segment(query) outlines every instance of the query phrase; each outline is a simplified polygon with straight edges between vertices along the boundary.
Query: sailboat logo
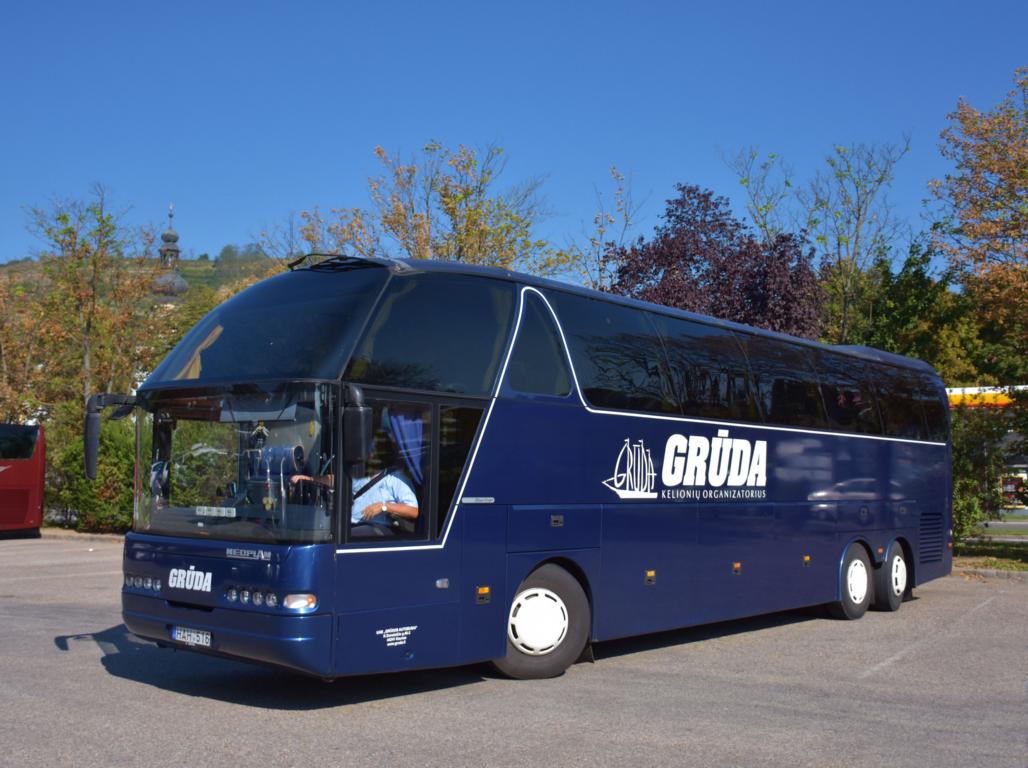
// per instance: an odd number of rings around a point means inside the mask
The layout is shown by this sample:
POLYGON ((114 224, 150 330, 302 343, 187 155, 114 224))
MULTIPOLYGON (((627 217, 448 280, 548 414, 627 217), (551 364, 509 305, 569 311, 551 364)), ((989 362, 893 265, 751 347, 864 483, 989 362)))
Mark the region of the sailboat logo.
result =
POLYGON ((633 446, 630 439, 626 438, 616 461, 613 476, 602 483, 622 499, 650 499, 657 498, 658 494, 653 490, 655 482, 655 472, 650 451, 646 449, 642 440, 637 441, 633 446))

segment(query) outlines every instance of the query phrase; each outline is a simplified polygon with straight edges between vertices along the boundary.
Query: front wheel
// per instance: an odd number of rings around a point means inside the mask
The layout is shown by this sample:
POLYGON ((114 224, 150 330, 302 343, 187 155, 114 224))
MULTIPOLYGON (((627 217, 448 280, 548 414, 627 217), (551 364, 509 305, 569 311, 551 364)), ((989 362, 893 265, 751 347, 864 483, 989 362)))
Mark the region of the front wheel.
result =
POLYGON ((507 623, 507 649, 504 657, 493 662, 494 666, 505 675, 518 679, 536 679, 553 677, 561 674, 579 658, 588 640, 591 618, 589 603, 580 583, 564 569, 554 564, 545 564, 530 574, 520 586, 512 602, 507 623))
POLYGON ((835 618, 849 620, 860 619, 867 610, 872 600, 872 569, 867 552, 860 544, 854 543, 847 548, 843 561, 841 572, 840 599, 829 606, 829 611, 835 618))
POLYGON ((899 543, 894 541, 890 546, 883 563, 875 572, 874 606, 877 611, 895 611, 899 609, 908 591, 908 570, 903 549, 899 543))

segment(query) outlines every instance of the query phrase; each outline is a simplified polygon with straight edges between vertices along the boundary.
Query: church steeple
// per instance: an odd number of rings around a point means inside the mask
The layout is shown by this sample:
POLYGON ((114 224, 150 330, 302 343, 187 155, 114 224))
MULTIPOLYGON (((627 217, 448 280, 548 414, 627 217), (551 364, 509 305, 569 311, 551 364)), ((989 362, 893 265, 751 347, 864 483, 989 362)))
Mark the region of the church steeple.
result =
POLYGON ((161 236, 162 244, 159 249, 159 253, 161 258, 162 266, 174 268, 177 264, 181 252, 178 244, 179 234, 173 229, 174 207, 173 203, 169 204, 168 217, 168 228, 161 236))
POLYGON ((168 298, 162 299, 166 303, 172 303, 180 296, 188 290, 188 284, 179 273, 178 269, 181 250, 178 244, 179 236, 173 227, 174 206, 170 203, 168 213, 168 228, 161 236, 161 244, 158 250, 163 273, 154 280, 153 287, 154 294, 168 298))

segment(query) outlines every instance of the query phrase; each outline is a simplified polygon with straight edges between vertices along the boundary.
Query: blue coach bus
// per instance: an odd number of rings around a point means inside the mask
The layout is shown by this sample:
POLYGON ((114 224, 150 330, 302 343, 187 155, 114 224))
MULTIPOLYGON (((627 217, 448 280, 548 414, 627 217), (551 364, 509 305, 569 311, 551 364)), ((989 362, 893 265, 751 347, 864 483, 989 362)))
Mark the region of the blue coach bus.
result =
POLYGON ((100 411, 117 405, 114 417, 134 416, 137 438, 134 520, 124 546, 123 620, 130 631, 159 644, 286 667, 323 678, 491 661, 504 673, 522 679, 557 675, 587 652, 591 642, 826 603, 839 618, 857 619, 870 607, 896 611, 915 586, 951 572, 951 476, 945 391, 935 371, 922 362, 866 348, 828 346, 498 269, 338 256, 301 264, 239 294, 200 320, 133 396, 94 395, 86 415, 87 475, 94 474, 100 411))

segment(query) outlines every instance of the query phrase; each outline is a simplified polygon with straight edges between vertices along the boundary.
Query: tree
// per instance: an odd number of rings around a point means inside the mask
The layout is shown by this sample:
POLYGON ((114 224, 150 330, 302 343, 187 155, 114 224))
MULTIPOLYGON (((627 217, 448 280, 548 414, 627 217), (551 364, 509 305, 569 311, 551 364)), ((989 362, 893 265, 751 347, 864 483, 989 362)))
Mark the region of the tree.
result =
POLYGON ((268 255, 260 244, 250 243, 242 246, 230 244, 224 246, 219 253, 215 260, 215 274, 220 285, 232 284, 256 274, 262 274, 270 267, 268 255))
POLYGON ((820 281, 825 291, 823 307, 824 339, 830 343, 861 343, 865 341, 867 311, 876 296, 876 286, 871 268, 876 260, 889 259, 901 228, 900 223, 893 215, 887 197, 897 164, 909 149, 909 142, 905 137, 902 144, 869 144, 837 145, 825 158, 825 165, 806 184, 794 184, 791 170, 779 154, 762 155, 756 148, 743 149, 727 161, 746 193, 748 213, 765 244, 789 228, 809 236, 815 243, 820 281))
POLYGON ((751 220, 766 244, 788 229, 786 221, 789 216, 790 201, 794 196, 791 170, 786 165, 781 155, 772 152, 762 157, 758 149, 751 147, 737 151, 735 156, 726 160, 726 164, 737 176, 746 194, 746 208, 751 220))
POLYGON ((42 404, 39 398, 44 375, 39 340, 40 315, 36 310, 38 299, 31 276, 20 277, 8 272, 0 276, 0 422, 20 422, 39 416, 42 404))
POLYGON ((175 341, 165 314, 152 297, 152 286, 161 269, 159 260, 150 256, 153 239, 149 231, 134 232, 124 227, 110 209, 104 188, 97 186, 89 199, 54 202, 50 207, 30 209, 32 225, 43 242, 38 279, 39 292, 31 309, 41 319, 35 329, 40 349, 35 359, 46 367, 32 396, 39 401, 39 416, 46 420, 51 446, 47 474, 47 499, 78 512, 81 527, 123 528, 131 505, 131 467, 133 463, 131 432, 125 425, 105 426, 107 458, 103 459, 101 483, 87 487, 81 479, 82 405, 91 393, 101 391, 131 391, 175 341))
POLYGON ((939 228, 939 247, 961 266, 984 267, 999 264, 1025 265, 1028 260, 1028 66, 1014 72, 1015 86, 1003 101, 991 111, 979 112, 962 98, 958 102, 957 109, 947 117, 952 123, 942 133, 942 154, 956 164, 955 172, 931 183, 932 193, 943 203, 950 218, 950 226, 939 228))
POLYGON ((159 316, 152 311, 151 288, 160 269, 159 260, 148 257, 153 238, 147 231, 135 234, 126 230, 110 210, 104 188, 96 186, 89 201, 57 201, 49 209, 32 208, 32 224, 45 245, 40 257, 46 291, 41 307, 45 320, 40 331, 47 359, 47 398, 51 403, 79 395, 83 403, 95 391, 132 390, 141 371, 150 370, 163 350, 152 342, 159 337, 159 316))
POLYGON ((570 238, 565 250, 568 255, 570 264, 575 266, 586 285, 600 291, 610 291, 616 277, 617 259, 634 225, 639 206, 634 200, 630 184, 616 166, 611 166, 609 170, 610 177, 614 184, 612 210, 606 202, 603 194, 598 188, 594 190, 597 204, 597 211, 593 218, 593 229, 587 234, 586 245, 570 238))
POLYGON ((979 373, 975 364, 975 354, 982 346, 972 306, 967 296, 953 292, 954 274, 950 269, 936 275, 932 269, 932 262, 937 253, 924 236, 913 241, 900 268, 894 271, 892 259, 879 255, 869 272, 869 279, 874 288, 862 341, 870 346, 923 360, 933 365, 949 385, 973 385, 979 381, 979 373))
MULTIPOLYGON (((300 236, 311 251, 338 253, 350 252, 365 256, 393 256, 416 259, 430 258, 469 264, 489 265, 549 275, 566 268, 570 257, 533 233, 545 211, 538 193, 543 179, 534 178, 502 190, 498 182, 506 166, 503 149, 491 145, 480 151, 460 145, 454 150, 432 141, 420 153, 406 162, 379 147, 374 151, 383 168, 382 175, 369 179, 370 208, 337 208, 324 215, 318 208, 300 213, 300 236)), ((288 225, 266 239, 282 258, 282 245, 296 242, 288 225)))
POLYGON ((944 219, 934 228, 935 244, 949 258, 953 269, 960 273, 964 291, 975 303, 982 343, 978 367, 999 384, 1016 384, 1028 381, 1028 307, 1024 298, 1028 293, 1028 67, 1014 72, 1014 87, 994 109, 980 113, 962 98, 949 118, 950 124, 942 133, 941 154, 955 163, 955 171, 931 183, 932 194, 943 204, 944 219))
POLYGON ((767 244, 756 238, 731 212, 727 200, 697 186, 678 184, 678 197, 670 200, 651 241, 640 238, 633 244, 616 252, 617 270, 612 292, 808 338, 815 338, 820 330, 820 305, 823 300, 812 265, 813 251, 804 249, 803 239, 791 234, 778 234, 767 244))
POLYGON ((827 294, 826 340, 830 343, 847 344, 860 339, 860 307, 866 303, 874 286, 869 283, 867 272, 874 260, 889 255, 900 228, 885 197, 893 180, 895 166, 909 150, 909 140, 900 145, 886 144, 858 144, 836 147, 825 159, 826 168, 818 172, 798 197, 807 214, 806 230, 813 237, 818 249, 822 282, 827 294))

